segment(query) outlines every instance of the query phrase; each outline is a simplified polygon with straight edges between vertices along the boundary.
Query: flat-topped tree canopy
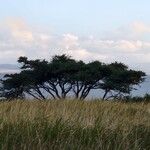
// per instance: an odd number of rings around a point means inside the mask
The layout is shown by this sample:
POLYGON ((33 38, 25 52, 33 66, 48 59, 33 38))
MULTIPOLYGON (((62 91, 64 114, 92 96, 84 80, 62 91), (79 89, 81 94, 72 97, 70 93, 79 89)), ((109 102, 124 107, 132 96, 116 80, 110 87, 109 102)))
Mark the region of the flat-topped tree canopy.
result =
POLYGON ((105 91, 103 99, 114 98, 120 97, 123 94, 129 94, 133 88, 134 85, 137 85, 144 81, 145 73, 141 71, 137 71, 129 69, 125 64, 116 62, 110 64, 106 64, 99 61, 94 61, 86 63, 81 60, 75 60, 70 56, 64 55, 55 55, 48 61, 44 59, 29 60, 27 57, 19 57, 18 61, 21 65, 20 69, 21 69, 20 73, 14 74, 6 75, 2 82, 4 89, 6 95, 10 96, 6 98, 11 98, 11 95, 15 94, 15 97, 24 97, 25 94, 28 94, 33 97, 37 99, 41 100, 49 98, 56 99, 64 99, 70 95, 78 99, 82 100, 86 98, 92 89, 101 89, 105 91), (115 95, 112 94, 114 91, 115 95))

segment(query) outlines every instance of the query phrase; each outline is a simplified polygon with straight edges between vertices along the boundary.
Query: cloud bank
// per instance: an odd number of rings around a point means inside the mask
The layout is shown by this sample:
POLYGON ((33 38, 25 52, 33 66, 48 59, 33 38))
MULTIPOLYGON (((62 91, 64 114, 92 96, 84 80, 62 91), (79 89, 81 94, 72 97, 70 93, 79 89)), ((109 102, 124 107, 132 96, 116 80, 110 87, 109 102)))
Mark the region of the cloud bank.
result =
POLYGON ((50 32, 50 30, 45 30, 41 28, 40 29, 33 26, 28 25, 25 21, 16 19, 18 20, 12 19, 14 20, 8 20, 0 23, 0 63, 15 63, 19 56, 26 56, 33 59, 36 58, 44 58, 49 59, 52 55, 65 53, 71 56, 76 59, 81 59, 85 61, 90 61, 96 59, 105 62, 120 61, 125 63, 136 69, 141 69, 149 73, 150 73, 150 69, 146 66, 150 65, 150 26, 141 22, 134 22, 128 25, 119 28, 113 31, 108 31, 104 33, 99 37, 95 37, 92 35, 86 37, 69 33, 65 33, 62 35, 58 35, 50 32))

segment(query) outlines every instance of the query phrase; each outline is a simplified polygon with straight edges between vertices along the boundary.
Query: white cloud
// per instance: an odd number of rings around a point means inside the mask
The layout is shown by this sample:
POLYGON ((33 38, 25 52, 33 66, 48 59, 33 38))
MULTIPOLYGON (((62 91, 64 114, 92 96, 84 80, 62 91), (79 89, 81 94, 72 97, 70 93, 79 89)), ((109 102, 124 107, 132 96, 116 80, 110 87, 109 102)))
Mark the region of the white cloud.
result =
POLYGON ((120 27, 112 31, 108 31, 104 32, 103 39, 107 39, 112 40, 112 39, 117 40, 150 40, 149 33, 150 35, 150 24, 146 24, 142 22, 138 21, 135 21, 131 23, 120 27))
POLYGON ((31 42, 35 39, 33 39, 32 31, 30 31, 30 29, 23 20, 15 19, 14 20, 10 19, 11 20, 7 20, 5 24, 4 22, 4 24, 7 28, 14 39, 18 40, 22 40, 26 42, 31 42))
POLYGON ((150 26, 145 24, 142 22, 133 22, 131 25, 131 29, 136 33, 142 34, 145 33, 150 33, 150 26))
POLYGON ((150 63, 150 40, 147 40, 147 37, 145 37, 150 31, 150 27, 140 22, 135 22, 127 27, 121 27, 121 28, 111 32, 109 32, 102 37, 96 38, 92 35, 92 36, 83 37, 68 33, 61 35, 55 35, 50 32, 44 31, 44 29, 37 30, 36 27, 32 27, 27 24, 22 20, 11 20, 0 24, 0 63, 15 63, 18 57, 22 55, 31 58, 44 58, 49 59, 50 56, 57 54, 61 54, 66 53, 77 59, 81 59, 87 61, 89 61, 97 59, 104 62, 121 61, 130 65, 136 64, 132 66, 135 66, 139 64, 150 63))
POLYGON ((60 44, 62 46, 66 49, 71 49, 69 48, 75 47, 79 45, 78 36, 76 36, 72 34, 66 33, 68 34, 65 34, 64 33, 63 38, 60 44))
POLYGON ((14 38, 26 41, 27 42, 32 42, 33 40, 33 36, 31 32, 27 31, 13 31, 12 34, 14 38))

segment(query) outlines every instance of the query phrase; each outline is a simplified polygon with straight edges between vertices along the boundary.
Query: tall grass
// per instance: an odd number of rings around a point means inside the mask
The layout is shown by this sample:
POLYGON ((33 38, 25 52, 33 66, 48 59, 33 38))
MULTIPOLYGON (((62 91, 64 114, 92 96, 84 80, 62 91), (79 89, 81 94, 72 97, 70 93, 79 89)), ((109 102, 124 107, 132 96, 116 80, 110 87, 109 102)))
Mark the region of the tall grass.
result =
POLYGON ((0 102, 0 149, 11 149, 29 149, 42 150, 47 149, 74 150, 83 149, 88 150, 92 149, 113 150, 144 150, 142 149, 149 150, 150 148, 150 104, 138 103, 139 104, 113 102, 91 101, 64 100, 60 101, 19 101, 16 100, 11 102, 0 102))

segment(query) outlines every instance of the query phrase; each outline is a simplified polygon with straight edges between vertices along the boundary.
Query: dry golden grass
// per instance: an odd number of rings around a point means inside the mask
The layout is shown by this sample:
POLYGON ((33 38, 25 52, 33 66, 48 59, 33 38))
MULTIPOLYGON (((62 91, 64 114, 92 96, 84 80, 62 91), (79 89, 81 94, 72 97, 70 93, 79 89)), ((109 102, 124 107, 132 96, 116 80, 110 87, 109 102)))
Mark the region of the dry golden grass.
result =
POLYGON ((16 100, 9 102, 0 102, 0 148, 3 149, 71 149, 129 149, 150 149, 150 104, 138 103, 130 103, 95 101, 62 100, 56 101, 25 101, 16 100))

